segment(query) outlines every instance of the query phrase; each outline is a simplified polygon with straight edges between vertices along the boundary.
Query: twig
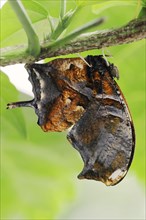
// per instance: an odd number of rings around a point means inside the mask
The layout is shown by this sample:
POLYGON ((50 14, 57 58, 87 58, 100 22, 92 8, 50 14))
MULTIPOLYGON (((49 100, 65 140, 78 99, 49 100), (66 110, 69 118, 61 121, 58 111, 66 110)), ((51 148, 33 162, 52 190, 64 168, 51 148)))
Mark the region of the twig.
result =
POLYGON ((9 3, 16 14, 24 29, 27 35, 28 41, 28 47, 27 49, 29 54, 30 54, 35 57, 39 55, 40 51, 40 46, 38 37, 35 32, 32 25, 31 21, 28 16, 26 11, 21 2, 22 1, 14 0, 15 1, 8 0, 9 2, 9 3))
POLYGON ((2 48, 2 50, 1 54, 3 58, 1 60, 1 65, 4 66, 17 63, 24 63, 37 61, 45 58, 58 56, 61 55, 71 54, 79 52, 87 51, 93 49, 99 49, 112 46, 130 43, 136 41, 146 38, 146 21, 145 17, 140 19, 136 19, 130 22, 124 26, 119 28, 100 32, 87 36, 81 36, 72 41, 68 42, 64 45, 57 48, 54 48, 46 42, 41 45, 41 51, 40 55, 38 59, 36 59, 20 51, 18 56, 17 52, 16 55, 12 55, 13 48, 8 52, 5 47, 5 54, 2 48), (11 56, 10 54, 11 51, 11 56))
POLYGON ((87 36, 82 36, 71 42, 66 44, 65 45, 54 50, 51 50, 50 46, 46 47, 48 46, 45 45, 42 47, 40 59, 42 59, 48 57, 54 57, 60 55, 72 54, 73 53, 81 52, 94 49, 99 49, 103 48, 117 45, 130 43, 136 41, 146 38, 146 21, 145 19, 141 19, 139 20, 135 19, 124 26, 120 28, 105 31, 99 32, 98 33, 87 36))

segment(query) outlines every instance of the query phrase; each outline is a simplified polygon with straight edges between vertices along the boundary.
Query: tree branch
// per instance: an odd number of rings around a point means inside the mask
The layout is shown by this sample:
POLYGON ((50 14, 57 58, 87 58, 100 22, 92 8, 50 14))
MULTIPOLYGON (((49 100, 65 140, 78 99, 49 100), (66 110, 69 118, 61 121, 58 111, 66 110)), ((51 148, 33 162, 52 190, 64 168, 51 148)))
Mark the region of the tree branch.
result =
POLYGON ((14 48, 10 48, 10 52, 5 48, 1 50, 1 54, 2 58, 0 59, 2 67, 3 66, 4 66, 17 63, 25 63, 37 61, 46 58, 53 57, 61 55, 71 54, 79 52, 81 52, 94 49, 99 49, 112 46, 130 43, 136 41, 146 38, 146 19, 144 18, 140 18, 142 19, 137 19, 133 20, 124 26, 116 29, 112 29, 110 30, 97 32, 90 35, 83 35, 70 42, 67 41, 65 45, 61 46, 59 44, 59 40, 56 42, 58 46, 57 48, 50 44, 46 42, 41 44, 41 52, 39 58, 36 59, 25 52, 24 54, 24 48, 22 45, 21 47, 23 50, 18 50, 18 48, 15 48, 15 55, 13 54, 14 48))

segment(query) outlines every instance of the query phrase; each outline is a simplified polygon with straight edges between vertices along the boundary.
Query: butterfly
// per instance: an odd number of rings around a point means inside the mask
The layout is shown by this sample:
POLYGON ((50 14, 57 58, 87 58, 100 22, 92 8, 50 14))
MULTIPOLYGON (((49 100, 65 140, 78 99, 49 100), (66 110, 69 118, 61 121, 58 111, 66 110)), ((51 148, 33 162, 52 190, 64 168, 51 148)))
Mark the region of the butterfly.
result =
POLYGON ((77 151, 79 151, 84 163, 84 167, 82 171, 78 176, 79 179, 91 179, 103 182, 108 186, 117 184, 124 178, 131 164, 133 157, 135 145, 135 134, 132 119, 124 96, 114 78, 119 78, 118 70, 114 64, 109 63, 102 55, 94 56, 89 55, 84 59, 78 58, 60 58, 44 64, 38 64, 34 63, 24 65, 28 72, 34 95, 34 99, 29 101, 9 103, 6 107, 10 109, 17 107, 33 107, 38 117, 38 124, 44 132, 51 131, 61 132, 70 128, 67 137, 70 142, 77 151))

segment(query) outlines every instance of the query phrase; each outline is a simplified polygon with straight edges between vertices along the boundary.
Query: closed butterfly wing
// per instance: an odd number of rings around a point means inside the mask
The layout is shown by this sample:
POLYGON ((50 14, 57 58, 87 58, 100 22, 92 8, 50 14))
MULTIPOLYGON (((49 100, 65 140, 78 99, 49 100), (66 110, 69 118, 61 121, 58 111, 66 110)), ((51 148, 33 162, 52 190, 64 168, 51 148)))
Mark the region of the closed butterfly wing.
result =
POLYGON ((114 77, 119 78, 118 70, 114 65, 107 62, 101 55, 97 56, 91 56, 89 55, 83 60, 79 58, 75 58, 57 59, 45 64, 26 64, 26 68, 29 74, 29 79, 33 87, 34 99, 29 101, 15 102, 7 105, 8 109, 19 107, 33 107, 38 117, 38 123, 44 131, 63 131, 74 125, 72 129, 68 134, 68 138, 74 147, 78 150, 82 157, 84 162, 84 168, 78 178, 84 178, 98 180, 103 182, 107 185, 114 185, 120 181, 126 174, 131 163, 134 151, 135 141, 134 128, 127 104, 120 89, 114 80, 114 77))
POLYGON ((112 100, 115 105, 111 105, 111 99, 110 101, 110 106, 107 99, 100 101, 95 100, 88 108, 87 110, 80 119, 74 126, 68 135, 68 140, 72 143, 73 147, 77 149, 81 155, 83 159, 84 163, 84 167, 82 172, 77 176, 81 179, 91 179, 101 181, 107 185, 114 185, 123 179, 127 172, 131 163, 133 155, 134 149, 134 131, 133 126, 130 120, 128 119, 126 114, 120 106, 116 107, 115 100, 112 100))

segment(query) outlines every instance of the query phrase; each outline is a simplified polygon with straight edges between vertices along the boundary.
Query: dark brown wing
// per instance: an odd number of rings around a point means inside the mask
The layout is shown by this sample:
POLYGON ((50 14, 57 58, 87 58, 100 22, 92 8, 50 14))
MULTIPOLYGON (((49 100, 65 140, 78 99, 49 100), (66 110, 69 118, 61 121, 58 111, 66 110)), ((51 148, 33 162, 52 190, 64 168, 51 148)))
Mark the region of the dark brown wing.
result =
MULTIPOLYGON (((74 126, 68 135, 68 139, 72 144, 79 152, 84 162, 84 167, 83 171, 79 174, 79 178, 93 179, 96 180, 101 181, 107 185, 114 185, 118 183, 122 179, 123 179, 127 172, 132 160, 134 148, 134 133, 133 126, 125 113, 114 105, 106 105, 103 100, 102 102, 96 101, 91 104, 78 122, 74 126)), ((107 100, 104 101, 107 103, 107 100)), ((112 101, 115 102, 115 100, 112 101)))

